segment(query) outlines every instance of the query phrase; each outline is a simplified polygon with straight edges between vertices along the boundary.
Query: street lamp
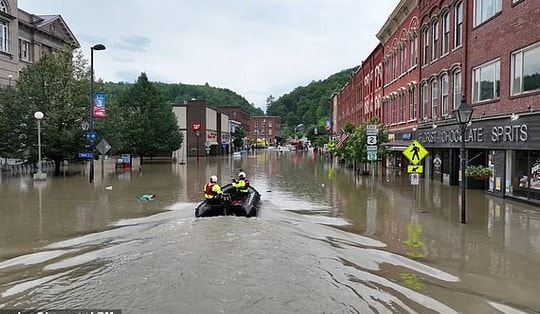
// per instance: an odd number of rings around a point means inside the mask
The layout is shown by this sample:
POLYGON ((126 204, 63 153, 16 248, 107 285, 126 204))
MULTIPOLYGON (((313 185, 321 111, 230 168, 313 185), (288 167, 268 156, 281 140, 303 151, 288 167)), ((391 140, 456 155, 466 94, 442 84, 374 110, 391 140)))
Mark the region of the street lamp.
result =
POLYGON ((41 120, 43 119, 44 115, 41 111, 36 111, 34 114, 35 119, 37 120, 38 132, 38 169, 37 173, 34 174, 34 180, 37 181, 43 181, 47 179, 47 177, 46 173, 43 173, 42 170, 41 149, 41 120))
POLYGON ((94 156, 93 156, 95 148, 95 137, 94 132, 95 128, 94 115, 93 113, 94 109, 94 79, 93 58, 93 54, 94 50, 104 50, 107 48, 102 44, 97 44, 89 48, 91 49, 90 59, 90 69, 91 73, 90 86, 90 90, 89 113, 89 134, 91 149, 92 156, 90 160, 89 178, 89 182, 92 183, 94 179, 94 156))
POLYGON ((461 162, 460 166, 461 176, 460 188, 461 194, 461 223, 466 223, 466 184, 465 171, 467 164, 467 160, 465 150, 465 134, 467 126, 471 119, 473 114, 474 109, 470 105, 466 103, 465 98, 462 98, 461 102, 458 108, 454 110, 456 121, 459 125, 461 129, 461 141, 460 156, 461 162))

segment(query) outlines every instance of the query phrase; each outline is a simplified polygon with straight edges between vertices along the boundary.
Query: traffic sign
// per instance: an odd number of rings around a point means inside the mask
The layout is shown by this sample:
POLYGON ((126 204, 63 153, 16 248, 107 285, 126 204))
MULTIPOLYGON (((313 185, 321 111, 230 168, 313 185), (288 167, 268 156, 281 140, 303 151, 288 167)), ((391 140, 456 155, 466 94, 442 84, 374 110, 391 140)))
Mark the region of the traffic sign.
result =
POLYGON ((201 126, 201 123, 197 122, 196 122, 192 124, 192 130, 195 131, 196 131, 200 130, 201 126))
POLYGON ((377 136, 375 135, 368 135, 367 138, 367 144, 370 145, 376 145, 377 143, 377 136))
POLYGON ((367 151, 367 157, 368 161, 376 161, 377 159, 377 152, 376 150, 374 151, 367 151))
POLYGON ((428 153, 428 151, 416 140, 415 140, 403 151, 403 155, 414 165, 417 165, 428 153))
POLYGON ((106 154, 111 148, 110 144, 107 141, 103 139, 96 147, 101 154, 106 154))
POLYGON ((78 158, 92 158, 93 156, 94 155, 90 152, 79 152, 78 156, 80 157, 78 158))
POLYGON ((366 128, 366 134, 369 135, 377 135, 378 129, 377 130, 377 125, 367 125, 366 128))
POLYGON ((408 173, 423 173, 423 166, 421 165, 408 165, 407 170, 408 168, 408 173))
POLYGON ((420 177, 418 173, 413 173, 411 174, 410 175, 411 185, 419 185, 419 179, 420 177))

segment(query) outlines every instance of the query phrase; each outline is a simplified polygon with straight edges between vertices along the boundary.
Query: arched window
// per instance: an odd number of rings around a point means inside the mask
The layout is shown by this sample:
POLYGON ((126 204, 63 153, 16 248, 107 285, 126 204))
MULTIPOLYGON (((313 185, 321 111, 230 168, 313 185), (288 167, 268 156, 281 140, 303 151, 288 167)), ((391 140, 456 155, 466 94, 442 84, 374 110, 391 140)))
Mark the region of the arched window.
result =
POLYGON ((1 0, 3 1, 0 1, 0 11, 6 13, 10 13, 9 7, 6 1, 5 0, 1 0))
MULTIPOLYGON (((3 51, 8 52, 10 51, 9 46, 10 48, 10 39, 9 35, 10 33, 9 28, 9 24, 8 20, 0 19, 0 50, 3 51)), ((1 0, 0 3, 0 11, 9 14, 10 12, 9 6, 7 2, 5 0, 1 0)))

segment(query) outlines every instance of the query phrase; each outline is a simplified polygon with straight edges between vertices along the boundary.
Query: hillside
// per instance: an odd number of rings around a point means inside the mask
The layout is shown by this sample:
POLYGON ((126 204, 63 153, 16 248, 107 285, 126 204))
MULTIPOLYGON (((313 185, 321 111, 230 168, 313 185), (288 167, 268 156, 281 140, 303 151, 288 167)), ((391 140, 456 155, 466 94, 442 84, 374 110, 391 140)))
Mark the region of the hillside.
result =
POLYGON ((325 126, 326 120, 330 119, 331 95, 338 91, 344 86, 356 69, 357 68, 350 68, 332 75, 326 79, 312 82, 306 86, 296 88, 291 92, 282 96, 278 100, 267 103, 267 115, 272 116, 278 116, 282 118, 282 123, 284 131, 288 133, 296 126, 300 124, 307 126, 317 126, 321 129, 325 126))
MULTIPOLYGON (((274 101, 272 96, 268 97, 266 115, 281 117, 284 132, 289 133, 297 124, 303 124, 307 126, 316 126, 323 128, 327 119, 330 119, 330 112, 331 96, 343 87, 357 67, 343 70, 330 76, 324 80, 314 81, 307 85, 298 87, 274 101)), ((242 96, 226 88, 213 87, 208 85, 196 85, 155 82, 157 88, 166 100, 172 103, 180 103, 185 100, 196 99, 206 101, 210 106, 219 107, 237 106, 243 108, 252 115, 259 116, 264 115, 263 111, 249 102, 242 96)), ((108 82, 101 85, 108 96, 109 101, 114 101, 132 84, 123 82, 118 83, 108 82)))
MULTIPOLYGON (((168 102, 175 103, 181 103, 185 100, 195 99, 200 100, 204 100, 208 105, 216 107, 235 106, 243 108, 252 115, 264 115, 264 111, 250 103, 242 96, 228 89, 209 86, 208 84, 204 85, 195 85, 154 82, 156 87, 161 94, 168 102)), ((104 89, 110 100, 116 99, 132 84, 122 82, 118 83, 108 82, 104 84, 104 89)))

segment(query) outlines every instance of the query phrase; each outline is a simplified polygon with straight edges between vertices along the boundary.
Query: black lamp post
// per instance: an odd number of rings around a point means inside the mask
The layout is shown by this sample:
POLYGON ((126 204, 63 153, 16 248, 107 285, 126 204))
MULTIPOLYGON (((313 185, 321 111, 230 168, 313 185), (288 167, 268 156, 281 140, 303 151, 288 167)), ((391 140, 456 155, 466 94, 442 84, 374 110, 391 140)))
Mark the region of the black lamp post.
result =
POLYGON ((89 48, 91 49, 90 59, 90 69, 91 73, 90 86, 90 90, 89 113, 89 129, 91 150, 92 156, 90 160, 89 179, 89 183, 92 183, 94 179, 94 161, 95 139, 94 132, 95 128, 94 115, 93 113, 94 109, 94 79, 93 58, 93 54, 94 50, 104 50, 107 48, 102 44, 97 44, 89 48))
POLYGON ((458 108, 454 110, 454 114, 457 122, 460 126, 461 130, 461 140, 460 157, 461 163, 460 167, 461 175, 460 189, 461 193, 461 223, 466 223, 466 182, 465 171, 467 164, 467 160, 465 148, 465 134, 468 123, 470 122, 473 114, 474 109, 470 105, 466 103, 465 98, 463 98, 458 108))

